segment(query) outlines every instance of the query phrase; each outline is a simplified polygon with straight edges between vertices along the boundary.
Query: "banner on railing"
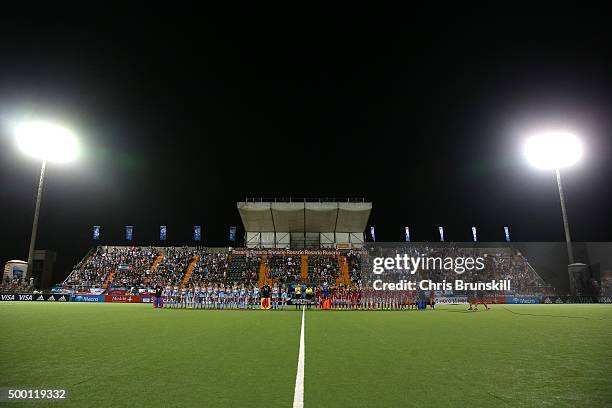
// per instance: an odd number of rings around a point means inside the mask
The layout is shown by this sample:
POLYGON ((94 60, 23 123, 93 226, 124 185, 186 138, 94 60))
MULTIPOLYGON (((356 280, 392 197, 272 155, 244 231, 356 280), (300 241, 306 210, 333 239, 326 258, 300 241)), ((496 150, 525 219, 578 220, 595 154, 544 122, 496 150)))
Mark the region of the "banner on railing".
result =
POLYGON ((73 302, 90 303, 99 303, 104 302, 105 295, 92 295, 82 294, 78 294, 76 295, 71 297, 71 301, 73 302))
POLYGON ((142 303, 142 300, 140 296, 134 295, 107 295, 106 294, 104 302, 121 303, 142 303))
POLYGON ((506 304, 537 304, 541 303, 541 299, 540 297, 532 296, 507 296, 506 299, 506 304))
POLYGON ((337 250, 288 250, 278 249, 258 250, 240 249, 238 250, 233 250, 232 253, 234 255, 243 255, 258 256, 262 255, 271 256, 298 256, 302 255, 311 256, 338 256, 345 252, 337 250))
POLYGON ((441 296, 435 298, 435 303, 438 304, 466 304, 469 302, 468 301, 466 296, 441 296))
POLYGON ((1 295, 0 296, 0 301, 32 301, 33 299, 33 295, 31 294, 3 294, 1 295))
POLYGON ((108 295, 126 295, 127 291, 126 289, 110 289, 105 293, 108 295))

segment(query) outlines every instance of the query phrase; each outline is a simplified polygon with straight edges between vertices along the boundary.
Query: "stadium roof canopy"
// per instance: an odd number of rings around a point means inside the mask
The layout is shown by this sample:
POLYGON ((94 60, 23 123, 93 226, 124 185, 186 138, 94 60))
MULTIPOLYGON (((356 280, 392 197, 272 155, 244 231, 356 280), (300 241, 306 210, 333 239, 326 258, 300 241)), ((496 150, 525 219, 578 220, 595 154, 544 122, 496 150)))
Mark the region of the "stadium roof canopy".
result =
POLYGON ((309 201, 305 200, 297 202, 293 201, 278 202, 270 201, 254 201, 238 202, 237 206, 246 232, 304 232, 309 233, 320 232, 363 233, 366 228, 372 206, 372 202, 366 202, 362 200, 357 202, 348 200, 343 202, 322 200, 316 201, 309 201))

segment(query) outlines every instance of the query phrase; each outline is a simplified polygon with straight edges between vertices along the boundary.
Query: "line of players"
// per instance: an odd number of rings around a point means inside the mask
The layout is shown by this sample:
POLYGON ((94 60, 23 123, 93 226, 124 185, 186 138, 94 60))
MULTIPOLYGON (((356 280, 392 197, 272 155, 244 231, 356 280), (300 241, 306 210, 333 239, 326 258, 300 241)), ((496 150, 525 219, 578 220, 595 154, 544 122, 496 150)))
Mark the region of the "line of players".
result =
MULTIPOLYGON (((177 286, 166 286, 163 296, 163 303, 165 308, 219 309, 259 309, 261 296, 260 289, 256 286, 250 286, 242 284, 230 286, 219 285, 197 286, 193 286, 181 289, 177 286)), ((288 290, 279 288, 275 285, 271 294, 273 309, 281 308, 283 309, 287 307, 289 296, 288 290)))
MULTIPOLYGON (((387 292, 344 287, 331 287, 326 284, 320 286, 300 284, 280 287, 276 285, 267 289, 270 293, 270 304, 272 309, 286 309, 290 303, 297 308, 302 305, 309 307, 324 308, 324 300, 329 300, 329 307, 336 309, 416 309, 420 305, 416 294, 405 292, 387 292)), ((181 289, 177 286, 166 286, 163 295, 163 303, 165 308, 217 309, 259 309, 262 295, 259 287, 241 284, 230 286, 210 284, 206 286, 192 286, 181 289)), ((434 303, 432 299, 426 303, 434 308, 434 303)))

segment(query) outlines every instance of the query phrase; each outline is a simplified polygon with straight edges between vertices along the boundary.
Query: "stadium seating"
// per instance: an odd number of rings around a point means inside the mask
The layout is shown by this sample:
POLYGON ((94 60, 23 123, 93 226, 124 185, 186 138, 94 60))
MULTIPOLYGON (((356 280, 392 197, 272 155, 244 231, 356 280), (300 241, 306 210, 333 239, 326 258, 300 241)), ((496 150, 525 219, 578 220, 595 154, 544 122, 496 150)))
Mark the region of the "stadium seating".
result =
POLYGON ((335 256, 319 256, 313 257, 309 257, 308 272, 309 280, 314 283, 321 284, 326 281, 329 284, 335 284, 339 277, 339 269, 338 258, 335 256))
POLYGON ((299 281, 301 269, 301 257, 294 255, 274 255, 272 256, 268 256, 266 260, 269 270, 269 277, 273 283, 274 282, 282 284, 287 283, 293 283, 299 281))
POLYGON ((94 251, 89 253, 73 270, 64 283, 71 286, 84 287, 108 287, 112 285, 131 286, 140 286, 148 274, 152 265, 160 252, 154 247, 122 247, 100 246, 94 251))
MULTIPOLYGON (((221 283, 241 283, 260 286, 264 283, 283 285, 297 283, 328 284, 332 286, 345 286, 362 287, 371 283, 363 280, 362 271, 371 270, 371 259, 377 254, 356 250, 352 250, 333 253, 305 255, 297 252, 230 250, 222 248, 184 247, 135 247, 101 246, 93 249, 75 267, 63 283, 64 287, 85 290, 92 288, 122 288, 127 290, 150 289, 157 285, 186 286, 221 283)), ((456 247, 451 245, 435 247, 409 245, 392 249, 390 254, 405 253, 410 256, 447 257, 481 257, 485 259, 485 269, 478 272, 478 279, 511 279, 513 294, 528 295, 549 294, 551 290, 521 254, 512 248, 492 248, 456 247)), ((412 280, 430 278, 452 282, 456 279, 470 280, 475 278, 474 273, 467 271, 460 276, 452 271, 429 271, 403 276, 399 273, 397 278, 412 280)))
POLYGON ((248 255, 231 255, 230 257, 229 268, 227 272, 227 280, 232 282, 246 280, 251 280, 256 279, 259 269, 262 260, 260 256, 248 255))
POLYGON ((223 252, 215 251, 203 248, 197 251, 198 260, 197 261, 188 283, 190 285, 202 284, 206 282, 222 282, 226 280, 228 271, 228 252, 223 252))

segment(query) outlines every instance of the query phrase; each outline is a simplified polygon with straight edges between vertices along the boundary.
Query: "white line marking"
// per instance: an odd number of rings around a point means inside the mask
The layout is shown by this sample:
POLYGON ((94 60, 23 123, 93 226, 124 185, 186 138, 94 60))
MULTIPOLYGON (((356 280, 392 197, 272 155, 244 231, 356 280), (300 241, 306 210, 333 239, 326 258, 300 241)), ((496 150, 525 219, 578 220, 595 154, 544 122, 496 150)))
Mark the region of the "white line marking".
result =
POLYGON ((300 343, 298 362, 296 378, 294 395, 293 408, 303 408, 304 404, 304 374, 305 352, 304 331, 305 313, 305 309, 303 306, 302 313, 300 343))

